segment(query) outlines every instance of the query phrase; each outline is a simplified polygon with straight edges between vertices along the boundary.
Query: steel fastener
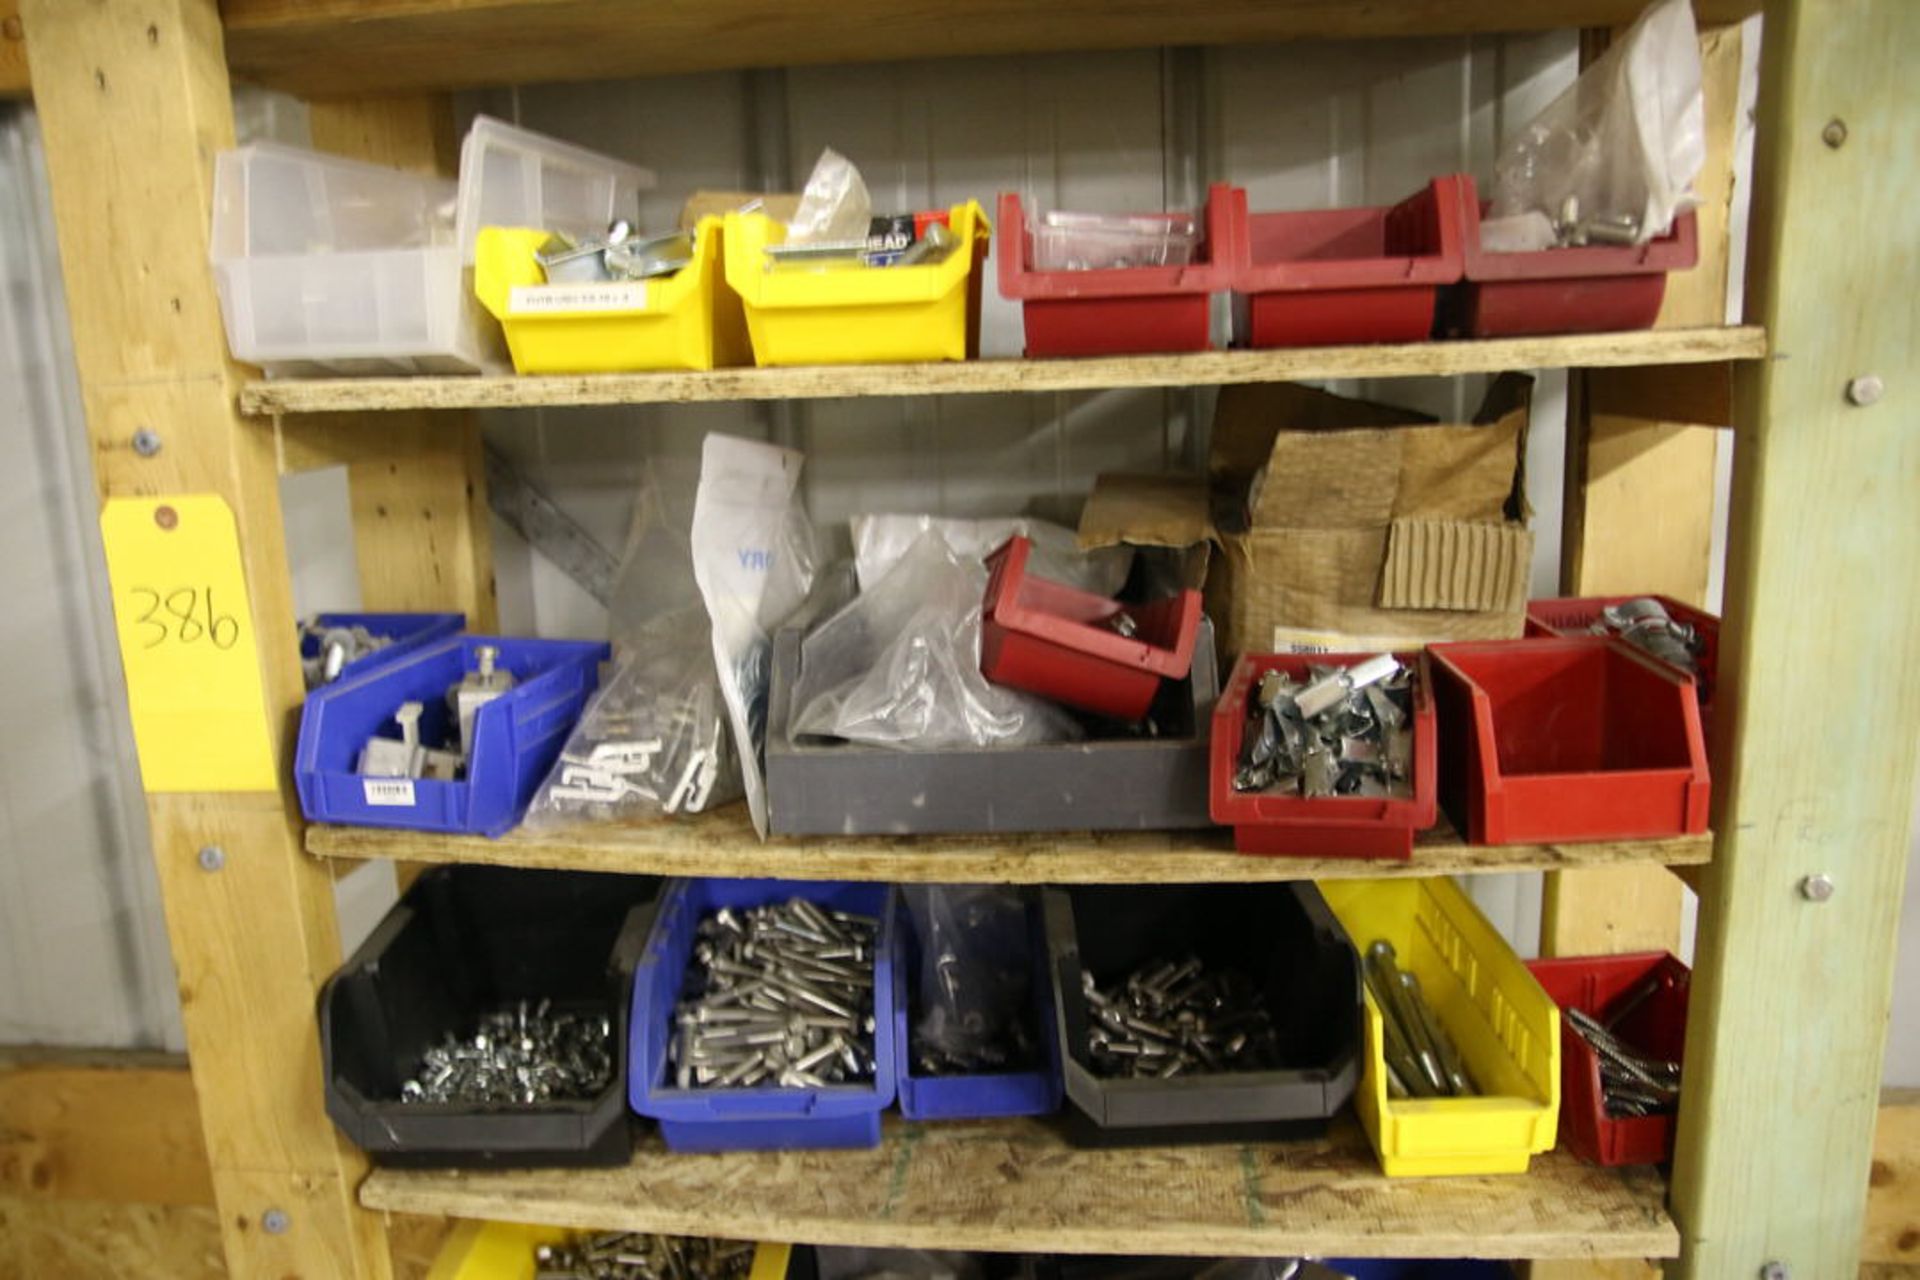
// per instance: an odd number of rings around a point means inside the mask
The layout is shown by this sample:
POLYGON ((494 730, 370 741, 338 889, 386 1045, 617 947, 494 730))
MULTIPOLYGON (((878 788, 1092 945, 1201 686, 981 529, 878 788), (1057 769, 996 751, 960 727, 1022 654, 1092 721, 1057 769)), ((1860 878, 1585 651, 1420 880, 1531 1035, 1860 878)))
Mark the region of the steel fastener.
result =
POLYGON ((224 850, 219 846, 210 844, 200 848, 197 854, 198 865, 204 871, 210 873, 217 872, 223 869, 225 862, 224 850))
POLYGON ((1799 884, 1799 891, 1802 897, 1814 903, 1824 903, 1832 897, 1835 891, 1835 884, 1832 878, 1823 872, 1805 876, 1799 884))
POLYGON ((1846 390, 1846 397, 1854 406, 1865 407, 1875 404, 1882 398, 1885 388, 1882 378, 1875 374, 1864 374, 1850 380, 1846 390))
POLYGON ((150 428, 142 427, 135 430, 132 434, 130 442, 135 453, 142 457, 152 457, 162 450, 162 439, 159 434, 150 428))

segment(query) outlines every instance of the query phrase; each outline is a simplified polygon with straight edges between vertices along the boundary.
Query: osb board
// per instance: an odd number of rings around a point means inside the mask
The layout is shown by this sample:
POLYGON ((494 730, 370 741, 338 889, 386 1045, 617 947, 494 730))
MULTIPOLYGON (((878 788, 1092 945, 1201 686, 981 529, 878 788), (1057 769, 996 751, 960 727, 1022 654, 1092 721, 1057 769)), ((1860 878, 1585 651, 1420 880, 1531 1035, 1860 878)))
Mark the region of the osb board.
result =
POLYGON ((1407 861, 1255 856, 1235 853, 1226 830, 945 836, 778 837, 762 843, 754 834, 742 804, 687 819, 575 826, 547 833, 518 830, 500 838, 325 825, 308 827, 306 843, 311 854, 354 859, 381 858, 428 863, 454 862, 628 873, 947 883, 1154 883, 1255 882, 1385 876, 1419 876, 1638 864, 1677 865, 1704 863, 1711 857, 1712 834, 1647 840, 1541 845, 1476 846, 1463 843, 1446 821, 1417 836, 1414 856, 1407 861))
POLYGON ((0 1198, 0 1280, 128 1280, 132 1277, 164 1277, 168 1280, 214 1280, 227 1275, 216 1211, 209 1206, 168 1206, 95 1201, 0 1198))
POLYGON ((1920 1089, 1884 1089, 1876 1125, 1861 1253, 1863 1260, 1872 1263, 1895 1263, 1920 1268, 1920 1089))
POLYGON ((616 1169, 477 1173, 377 1170, 362 1184, 361 1203, 377 1208, 603 1228, 829 1244, 1019 1251, 1266 1256, 1311 1253, 1344 1256, 1672 1256, 1679 1236, 1664 1208, 1664 1185, 1655 1170, 1602 1170, 1561 1154, 1536 1157, 1528 1175, 1388 1180, 1355 1125, 1342 1120, 1328 1139, 1280 1143, 1078 1151, 1044 1123, 1032 1121, 917 1124, 889 1119, 882 1146, 872 1150, 686 1156, 667 1153, 656 1136, 645 1141, 631 1163, 616 1169))
POLYGON ((260 380, 246 384, 240 395, 241 412, 258 415, 400 409, 457 409, 1093 390, 1369 377, 1449 375, 1544 367, 1608 367, 1756 359, 1766 355, 1766 334, 1755 326, 1740 326, 1524 338, 1045 360, 998 359, 943 363, 727 369, 709 371, 559 376, 463 376, 260 380))

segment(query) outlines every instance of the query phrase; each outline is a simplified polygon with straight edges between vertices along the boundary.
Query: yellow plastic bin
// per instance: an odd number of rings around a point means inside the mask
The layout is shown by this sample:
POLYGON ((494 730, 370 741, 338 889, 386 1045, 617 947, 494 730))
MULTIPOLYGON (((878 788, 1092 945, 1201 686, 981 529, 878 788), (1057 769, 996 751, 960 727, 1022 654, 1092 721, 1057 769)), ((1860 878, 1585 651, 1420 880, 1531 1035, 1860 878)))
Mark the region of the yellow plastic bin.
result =
POLYGON ((785 224, 760 213, 726 214, 726 279, 743 301, 755 362, 763 366, 963 360, 977 356, 981 281, 991 229, 980 205, 971 201, 950 207, 949 224, 961 245, 943 261, 923 266, 768 270, 764 247, 785 241, 785 224))
POLYGON ((702 370, 749 363, 750 351, 739 297, 722 281, 723 230, 720 218, 706 217, 695 224, 693 261, 673 276, 644 281, 548 285, 534 254, 548 233, 537 229, 488 227, 480 230, 475 247, 474 290, 483 307, 501 322, 516 371, 525 374, 597 373, 660 370, 702 370))
MULTIPOLYGON (((561 1243, 580 1233, 565 1228, 490 1221, 465 1220, 458 1223, 438 1253, 426 1280, 534 1280, 537 1270, 534 1249, 541 1244, 561 1243)), ((764 1243, 756 1245, 748 1280, 784 1280, 788 1269, 792 1246, 782 1243, 764 1243)))
POLYGON ((1359 1117, 1389 1177, 1525 1172, 1532 1154, 1554 1147, 1560 1096, 1559 1011, 1522 962, 1460 888, 1445 878, 1330 881, 1319 885, 1329 905, 1362 956, 1373 941, 1384 938, 1395 947, 1399 965, 1417 977, 1434 1012, 1455 1043, 1482 1095, 1462 1098, 1389 1099, 1383 1055, 1383 1020, 1370 992, 1366 999, 1366 1059, 1355 1103, 1359 1117))

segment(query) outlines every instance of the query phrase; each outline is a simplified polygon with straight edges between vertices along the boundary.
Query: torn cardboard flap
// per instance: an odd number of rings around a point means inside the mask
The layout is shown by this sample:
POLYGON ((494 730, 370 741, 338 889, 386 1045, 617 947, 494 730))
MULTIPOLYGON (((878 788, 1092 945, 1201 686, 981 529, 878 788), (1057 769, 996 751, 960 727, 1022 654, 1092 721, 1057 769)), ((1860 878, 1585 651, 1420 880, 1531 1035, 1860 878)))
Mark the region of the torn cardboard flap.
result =
POLYGON ((1169 549, 1183 553, 1179 577, 1181 585, 1199 590, 1206 582, 1214 533, 1207 482, 1199 477, 1110 473, 1099 475, 1080 517, 1077 543, 1083 551, 1122 545, 1169 549))
POLYGON ((1395 520, 1388 526, 1385 553, 1379 576, 1378 604, 1384 609, 1495 611, 1524 611, 1533 545, 1532 531, 1517 522, 1454 520, 1395 520))

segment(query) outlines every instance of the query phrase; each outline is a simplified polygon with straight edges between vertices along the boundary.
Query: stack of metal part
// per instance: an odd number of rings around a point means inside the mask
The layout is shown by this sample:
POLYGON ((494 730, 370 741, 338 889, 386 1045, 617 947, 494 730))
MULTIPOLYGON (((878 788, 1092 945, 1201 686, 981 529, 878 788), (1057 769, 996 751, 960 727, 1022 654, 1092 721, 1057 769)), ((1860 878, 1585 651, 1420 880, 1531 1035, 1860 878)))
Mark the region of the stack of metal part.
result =
POLYGON ((1594 633, 1615 635, 1645 652, 1689 672, 1697 674, 1703 644, 1694 627, 1673 619, 1659 601, 1650 597, 1639 597, 1607 606, 1602 610, 1601 619, 1590 628, 1594 633))
POLYGON ((913 1027, 911 1044, 916 1074, 927 1076, 955 1076, 1027 1070, 1039 1060, 1033 1037, 1021 1018, 1007 1018, 999 1027, 997 1035, 981 1034, 964 1049, 949 1045, 937 1045, 924 1036, 920 1027, 913 1027))
POLYGON ((587 283, 637 281, 672 275, 690 264, 694 250, 692 235, 678 230, 654 237, 638 237, 629 221, 615 220, 603 236, 575 238, 558 232, 548 238, 535 253, 549 283, 587 283))
POLYGON ((1569 194, 1563 200, 1556 216, 1550 216, 1555 238, 1555 247, 1584 247, 1590 245, 1631 246, 1639 241, 1640 219, 1631 213, 1583 212, 1577 196, 1569 194))
POLYGON ((1106 989, 1100 988, 1090 972, 1083 972, 1083 991, 1089 1010, 1088 1052, 1092 1067, 1102 1076, 1170 1078, 1190 1073, 1267 1070, 1281 1066, 1279 1038, 1259 986, 1244 974, 1229 969, 1207 974, 1198 958, 1190 956, 1178 963, 1148 963, 1106 989))
POLYGON ((841 267, 867 267, 876 268, 932 265, 945 260, 959 245, 959 238, 948 226, 930 221, 910 243, 900 245, 895 238, 872 236, 857 239, 804 241, 767 245, 764 250, 767 269, 815 269, 841 267))
POLYGON ((546 999, 531 1007, 525 1000, 482 1017, 473 1033, 463 1036, 448 1035, 441 1045, 428 1049, 418 1073, 401 1087, 402 1102, 534 1105, 548 1102, 596 1098, 613 1080, 616 1059, 612 1020, 603 1013, 556 1013, 546 999))
POLYGON ((1599 1059, 1604 1105, 1608 1115, 1616 1117, 1638 1117, 1672 1112, 1678 1105, 1681 1068, 1679 1063, 1643 1055, 1629 1048, 1613 1034, 1610 1028, 1580 1010, 1570 1008, 1563 1011, 1577 1033, 1591 1045, 1599 1059))
POLYGON ((751 1268, 755 1245, 740 1242, 622 1232, 602 1232, 581 1236, 566 1244, 539 1245, 535 1248, 536 1280, 743 1280, 751 1268))
POLYGON ((1376 940, 1369 945, 1364 962, 1365 981, 1382 1016, 1385 1042, 1383 1049, 1391 1098, 1467 1097, 1478 1092, 1461 1056, 1425 997, 1417 976, 1398 967, 1396 949, 1386 940, 1376 940))
POLYGON ((355 769, 361 776, 381 778, 421 778, 451 782, 464 777, 473 747, 473 731, 479 708, 515 688, 515 678, 509 671, 497 667, 498 648, 480 644, 473 649, 476 666, 446 690, 446 705, 456 721, 457 741, 436 748, 421 740, 420 725, 426 707, 419 701, 405 701, 396 710, 393 717, 402 732, 398 741, 376 733, 365 741, 355 769))
POLYGON ((670 1048, 670 1066, 678 1088, 755 1086, 814 1087, 872 1081, 875 1069, 874 970, 877 920, 823 907, 801 897, 784 903, 743 910, 719 909, 700 923, 670 1048))
POLYGON ((300 630, 302 639, 312 635, 318 644, 315 657, 301 659, 306 688, 311 689, 333 682, 339 677, 346 666, 391 644, 391 637, 373 634, 363 624, 344 627, 323 625, 317 617, 303 623, 300 630))
POLYGON ((1379 654, 1347 668, 1311 664, 1304 686, 1279 670, 1265 672, 1249 702, 1248 719, 1232 784, 1238 792, 1290 793, 1312 798, 1339 796, 1410 797, 1412 793, 1412 670, 1390 654, 1379 654))

